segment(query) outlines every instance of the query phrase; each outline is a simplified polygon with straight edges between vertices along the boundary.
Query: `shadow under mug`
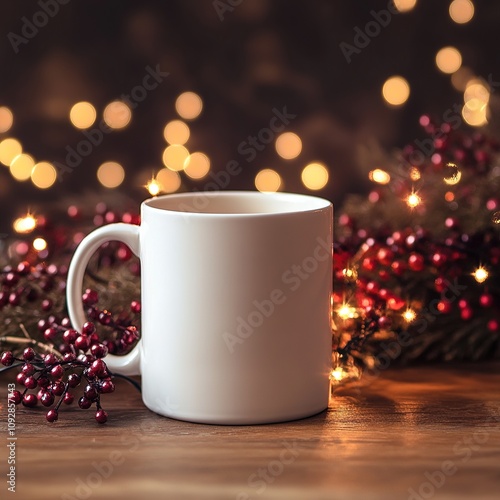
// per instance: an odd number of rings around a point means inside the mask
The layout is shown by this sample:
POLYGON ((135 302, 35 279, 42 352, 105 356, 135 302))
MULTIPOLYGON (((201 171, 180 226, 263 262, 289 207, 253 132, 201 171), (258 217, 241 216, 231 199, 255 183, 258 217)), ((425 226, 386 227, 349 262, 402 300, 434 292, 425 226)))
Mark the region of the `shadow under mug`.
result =
POLYGON ((332 288, 332 246, 333 206, 328 200, 294 193, 230 192, 188 193, 161 196, 144 201, 141 206, 141 225, 109 224, 90 233, 77 248, 69 269, 67 287, 67 301, 72 324, 79 328, 86 321, 81 300, 83 276, 90 257, 106 241, 117 240, 125 243, 141 260, 141 339, 131 352, 124 356, 109 355, 104 359, 111 371, 127 375, 141 374, 143 401, 148 408, 162 415, 186 421, 217 424, 251 424, 287 421, 313 415, 327 408, 329 399, 329 376, 331 369, 330 299, 332 288))

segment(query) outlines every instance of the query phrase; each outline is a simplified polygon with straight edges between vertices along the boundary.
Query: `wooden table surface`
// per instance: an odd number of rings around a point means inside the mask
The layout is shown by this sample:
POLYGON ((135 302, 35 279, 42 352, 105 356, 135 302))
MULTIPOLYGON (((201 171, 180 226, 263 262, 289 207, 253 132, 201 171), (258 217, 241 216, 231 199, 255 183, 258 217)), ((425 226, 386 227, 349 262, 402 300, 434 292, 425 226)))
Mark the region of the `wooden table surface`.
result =
MULTIPOLYGON (((389 370, 377 378, 338 389, 329 410, 311 418, 283 424, 231 427, 194 424, 159 417, 145 408, 137 391, 121 380, 117 384, 117 392, 104 400, 110 419, 103 427, 95 423, 89 411, 67 408, 55 425, 46 423, 42 411, 17 407, 17 462, 16 495, 10 498, 4 474, 7 466, 6 447, 0 454, 2 478, 0 498, 37 499, 166 499, 279 499, 286 500, 345 499, 500 499, 500 365, 488 363, 475 365, 422 367, 389 370)), ((6 437, 6 398, 8 377, 2 376, 1 429, 6 437)))

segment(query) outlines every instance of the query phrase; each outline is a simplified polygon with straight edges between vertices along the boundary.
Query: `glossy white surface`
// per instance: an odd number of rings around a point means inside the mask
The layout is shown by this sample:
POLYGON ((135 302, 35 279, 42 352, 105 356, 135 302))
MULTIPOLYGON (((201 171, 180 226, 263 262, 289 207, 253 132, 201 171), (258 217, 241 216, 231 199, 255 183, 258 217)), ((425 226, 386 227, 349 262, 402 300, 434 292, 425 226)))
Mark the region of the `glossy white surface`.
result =
POLYGON ((100 228, 83 240, 71 263, 68 280, 68 304, 72 324, 81 325, 84 321, 81 299, 81 288, 84 269, 92 253, 105 241, 116 239, 125 242, 141 258, 142 316, 142 339, 132 353, 124 357, 109 356, 105 359, 111 370, 126 374, 142 373, 143 401, 153 411, 170 417, 198 422, 225 424, 245 424, 284 421, 311 415, 328 407, 331 337, 329 311, 332 276, 332 261, 331 257, 333 208, 330 202, 317 198, 285 193, 267 194, 252 192, 223 192, 219 193, 187 193, 150 199, 141 205, 141 228, 122 224, 114 224, 100 228))

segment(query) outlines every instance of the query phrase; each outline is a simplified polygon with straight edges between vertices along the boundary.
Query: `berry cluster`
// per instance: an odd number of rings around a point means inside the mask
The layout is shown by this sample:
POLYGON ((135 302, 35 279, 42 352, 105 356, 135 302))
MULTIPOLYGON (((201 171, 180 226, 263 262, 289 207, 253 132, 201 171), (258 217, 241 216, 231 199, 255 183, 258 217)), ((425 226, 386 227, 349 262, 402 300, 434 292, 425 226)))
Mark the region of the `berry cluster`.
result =
POLYGON ((131 317, 140 312, 140 303, 134 300, 130 305, 131 314, 115 318, 109 311, 97 309, 98 295, 95 290, 87 289, 83 295, 83 300, 88 309, 89 316, 97 319, 96 323, 90 321, 86 322, 79 332, 73 328, 67 316, 60 320, 54 315, 38 321, 38 329, 43 339, 43 343, 30 338, 8 338, 3 340, 15 343, 32 344, 17 355, 10 351, 3 351, 0 360, 5 367, 21 368, 15 380, 24 389, 12 392, 10 398, 13 403, 33 407, 39 403, 50 409, 45 416, 49 422, 57 421, 61 404, 71 405, 75 399, 75 389, 80 386, 84 392, 78 400, 79 407, 86 410, 94 405, 96 409, 95 418, 98 423, 106 423, 108 414, 101 408, 101 395, 113 392, 115 388, 112 378, 113 374, 109 372, 104 359, 108 353, 121 354, 129 350, 139 337, 138 329, 131 324, 131 317), (113 333, 105 339, 101 339, 96 327, 97 322, 113 333))

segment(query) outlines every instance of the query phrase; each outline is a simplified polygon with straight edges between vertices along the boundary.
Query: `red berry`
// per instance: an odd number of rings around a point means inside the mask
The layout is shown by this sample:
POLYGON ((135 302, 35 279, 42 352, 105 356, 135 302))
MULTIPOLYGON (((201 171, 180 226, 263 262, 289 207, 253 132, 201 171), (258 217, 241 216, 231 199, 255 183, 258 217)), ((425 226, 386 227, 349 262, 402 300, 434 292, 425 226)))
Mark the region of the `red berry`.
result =
POLYGON ((74 329, 69 329, 64 332, 63 336, 63 340, 66 344, 70 345, 75 343, 76 339, 79 337, 79 333, 74 329))
POLYGON ((90 322, 85 322, 82 328, 82 334, 88 335, 92 335, 96 330, 94 323, 90 322))
POLYGON ((93 385, 89 384, 85 387, 84 394, 84 396, 91 401, 95 400, 96 399, 98 395, 97 391, 93 385))
POLYGON ((95 415, 95 417, 96 421, 101 424, 104 424, 107 420, 108 415, 107 414, 103 409, 98 409, 95 415))
POLYGON ((52 423, 58 420, 58 411, 54 409, 50 410, 49 410, 46 415, 46 420, 51 423, 52 423))
POLYGON ((88 306, 92 306, 98 302, 98 295, 96 291, 89 289, 87 289, 83 295, 82 298, 84 305, 88 306))
POLYGON ((42 310, 47 312, 48 311, 52 308, 53 304, 52 300, 48 299, 44 299, 41 304, 42 310))
POLYGON ((68 383, 69 387, 73 388, 78 386, 80 384, 81 380, 81 376, 75 373, 68 375, 68 383))
POLYGON ((28 376, 24 381, 24 386, 29 389, 33 389, 37 387, 37 380, 32 376, 28 376))
POLYGON ((5 366, 10 366, 12 365, 14 361, 14 357, 11 351, 4 351, 1 356, 0 359, 1 363, 5 366))
POLYGON ((17 405, 20 404, 23 398, 23 397, 20 391, 16 390, 12 391, 14 392, 9 393, 9 401, 17 405))
POLYGON ((101 377, 106 372, 107 368, 105 363, 102 359, 98 359, 93 362, 91 366, 91 370, 97 375, 95 376, 101 377))
POLYGON ((37 402, 37 396, 36 398, 35 394, 25 394, 22 402, 24 406, 28 407, 32 407, 36 406, 37 402))
POLYGON ((44 391, 40 399, 40 401, 42 405, 47 407, 51 406, 54 402, 54 395, 51 393, 47 391, 44 391))
POLYGON ((22 369, 22 373, 23 373, 27 376, 33 375, 33 374, 35 371, 35 366, 32 364, 28 362, 27 362, 23 365, 22 369))
POLYGON ((84 396, 83 396, 79 399, 78 404, 81 409, 88 409, 92 405, 92 401, 87 398, 84 396))
POLYGON ((48 366, 54 365, 58 363, 58 359, 57 358, 53 353, 48 353, 50 354, 45 355, 44 360, 45 365, 48 366))
POLYGON ((69 405, 73 403, 74 399, 74 395, 68 392, 64 395, 64 399, 63 400, 64 404, 69 405))
POLYGON ((35 351, 30 347, 27 348, 23 350, 23 359, 26 361, 30 361, 34 359, 35 355, 35 351))
POLYGON ((89 340, 88 336, 84 335, 80 335, 75 341, 75 347, 82 350, 82 351, 86 351, 89 347, 89 340))
POLYGON ((64 372, 64 369, 59 363, 52 368, 50 372, 51 376, 55 379, 59 379, 63 376, 64 372))
POLYGON ((61 396, 64 392, 65 388, 65 384, 64 383, 60 381, 56 381, 51 385, 51 389, 54 395, 59 396, 61 396))
POLYGON ((91 346, 91 354, 97 358, 104 358, 108 353, 108 349, 105 345, 101 344, 95 344, 91 346))
POLYGON ((102 381, 100 389, 102 393, 110 393, 114 392, 115 388, 114 383, 110 380, 105 380, 103 381, 102 381))
POLYGON ((381 316, 378 320, 378 324, 380 328, 385 329, 389 328, 392 324, 392 321, 390 317, 386 316, 381 316))
POLYGON ((130 307, 132 312, 138 314, 136 313, 140 313, 141 309, 141 303, 135 300, 133 302, 132 300, 130 307))

